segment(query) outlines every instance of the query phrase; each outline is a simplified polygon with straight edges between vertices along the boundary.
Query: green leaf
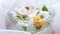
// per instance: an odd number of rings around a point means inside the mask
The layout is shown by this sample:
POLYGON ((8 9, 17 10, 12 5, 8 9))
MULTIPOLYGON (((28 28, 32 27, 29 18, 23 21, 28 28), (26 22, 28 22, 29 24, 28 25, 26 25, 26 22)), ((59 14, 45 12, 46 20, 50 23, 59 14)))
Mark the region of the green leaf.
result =
POLYGON ((17 12, 15 13, 17 14, 16 17, 22 20, 24 20, 21 14, 17 12))
POLYGON ((45 5, 42 7, 42 11, 48 11, 48 9, 45 5))
POLYGON ((12 12, 11 15, 13 15, 12 12))
POLYGON ((23 17, 24 19, 28 17, 29 16, 25 15, 23 17))
POLYGON ((22 20, 26 20, 24 19, 28 17, 28 13, 27 15, 22 15, 18 12, 15 13, 17 14, 16 17, 22 20))
POLYGON ((27 27, 23 26, 24 31, 28 30, 27 29, 27 27))
POLYGON ((31 34, 34 34, 32 31, 31 34))
POLYGON ((23 22, 26 24, 28 24, 28 22, 23 22))
POLYGON ((34 27, 38 30, 41 29, 42 26, 38 26, 40 27, 34 27))
POLYGON ((22 20, 23 20, 23 17, 20 15, 16 15, 16 17, 22 20))

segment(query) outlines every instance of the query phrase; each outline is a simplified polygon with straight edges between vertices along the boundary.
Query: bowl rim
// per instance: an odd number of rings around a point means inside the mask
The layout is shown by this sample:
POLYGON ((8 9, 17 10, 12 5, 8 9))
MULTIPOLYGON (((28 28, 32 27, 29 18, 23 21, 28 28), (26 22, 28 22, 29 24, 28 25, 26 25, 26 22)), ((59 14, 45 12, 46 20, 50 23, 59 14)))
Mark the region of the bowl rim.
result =
POLYGON ((31 34, 32 33, 24 31, 12 30, 0 30, 0 32, 11 32, 9 33, 13 32, 14 34, 14 32, 19 33, 31 34))

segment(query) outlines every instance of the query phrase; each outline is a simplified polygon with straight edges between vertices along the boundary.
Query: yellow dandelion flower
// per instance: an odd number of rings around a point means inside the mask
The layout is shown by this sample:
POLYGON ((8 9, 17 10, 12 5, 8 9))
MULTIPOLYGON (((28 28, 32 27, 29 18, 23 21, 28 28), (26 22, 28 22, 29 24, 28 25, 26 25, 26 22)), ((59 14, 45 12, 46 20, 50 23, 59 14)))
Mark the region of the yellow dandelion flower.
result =
POLYGON ((36 27, 43 26, 44 24, 44 22, 42 21, 34 21, 33 25, 36 27))

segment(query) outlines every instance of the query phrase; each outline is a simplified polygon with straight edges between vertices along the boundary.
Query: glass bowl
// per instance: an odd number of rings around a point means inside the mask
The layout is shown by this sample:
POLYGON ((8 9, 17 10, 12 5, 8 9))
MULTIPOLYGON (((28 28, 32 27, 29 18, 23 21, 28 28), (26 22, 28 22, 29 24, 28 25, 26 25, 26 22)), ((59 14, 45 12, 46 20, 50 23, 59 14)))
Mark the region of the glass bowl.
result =
MULTIPOLYGON (((44 20, 44 26, 39 29, 37 29, 32 25, 26 26, 28 25, 24 26, 23 25, 24 22, 33 22, 31 21, 25 21, 19 20, 13 17, 11 13, 12 10, 13 12, 15 8, 19 8, 20 7, 19 3, 20 2, 16 3, 12 6, 12 8, 8 10, 6 23, 7 29, 14 30, 27 31, 28 32, 35 33, 41 31, 50 25, 51 25, 53 17, 54 17, 56 13, 55 12, 53 8, 49 8, 49 13, 50 17, 48 17, 48 18, 44 20), (16 22, 21 22, 19 24, 16 22), (21 25, 21 23, 22 23, 22 24, 21 25)), ((31 4, 25 4, 27 5, 31 5, 31 4)), ((33 5, 35 4, 32 4, 32 6, 33 5)), ((26 24, 28 23, 24 23, 26 24)), ((23 2, 23 4, 24 4, 24 3, 23 2)), ((22 6, 23 6, 23 5, 22 4, 22 6)))

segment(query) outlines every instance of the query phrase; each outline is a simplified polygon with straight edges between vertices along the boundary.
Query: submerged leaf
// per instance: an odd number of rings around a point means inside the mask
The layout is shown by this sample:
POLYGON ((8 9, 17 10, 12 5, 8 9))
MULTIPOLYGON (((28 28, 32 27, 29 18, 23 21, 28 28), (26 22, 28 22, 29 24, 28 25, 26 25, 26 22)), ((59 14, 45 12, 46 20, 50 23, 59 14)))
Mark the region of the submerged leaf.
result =
POLYGON ((27 29, 27 27, 23 26, 24 31, 28 30, 27 29))
POLYGON ((29 16, 25 15, 21 15, 20 13, 16 12, 17 15, 15 16, 18 18, 22 20, 23 20, 27 17, 29 16))
POLYGON ((24 19, 28 17, 27 15, 24 15, 23 18, 24 19))
POLYGON ((20 15, 16 15, 16 17, 22 20, 23 20, 23 17, 20 15))
POLYGON ((37 27, 34 27, 38 30, 42 28, 42 26, 41 26, 37 27))

